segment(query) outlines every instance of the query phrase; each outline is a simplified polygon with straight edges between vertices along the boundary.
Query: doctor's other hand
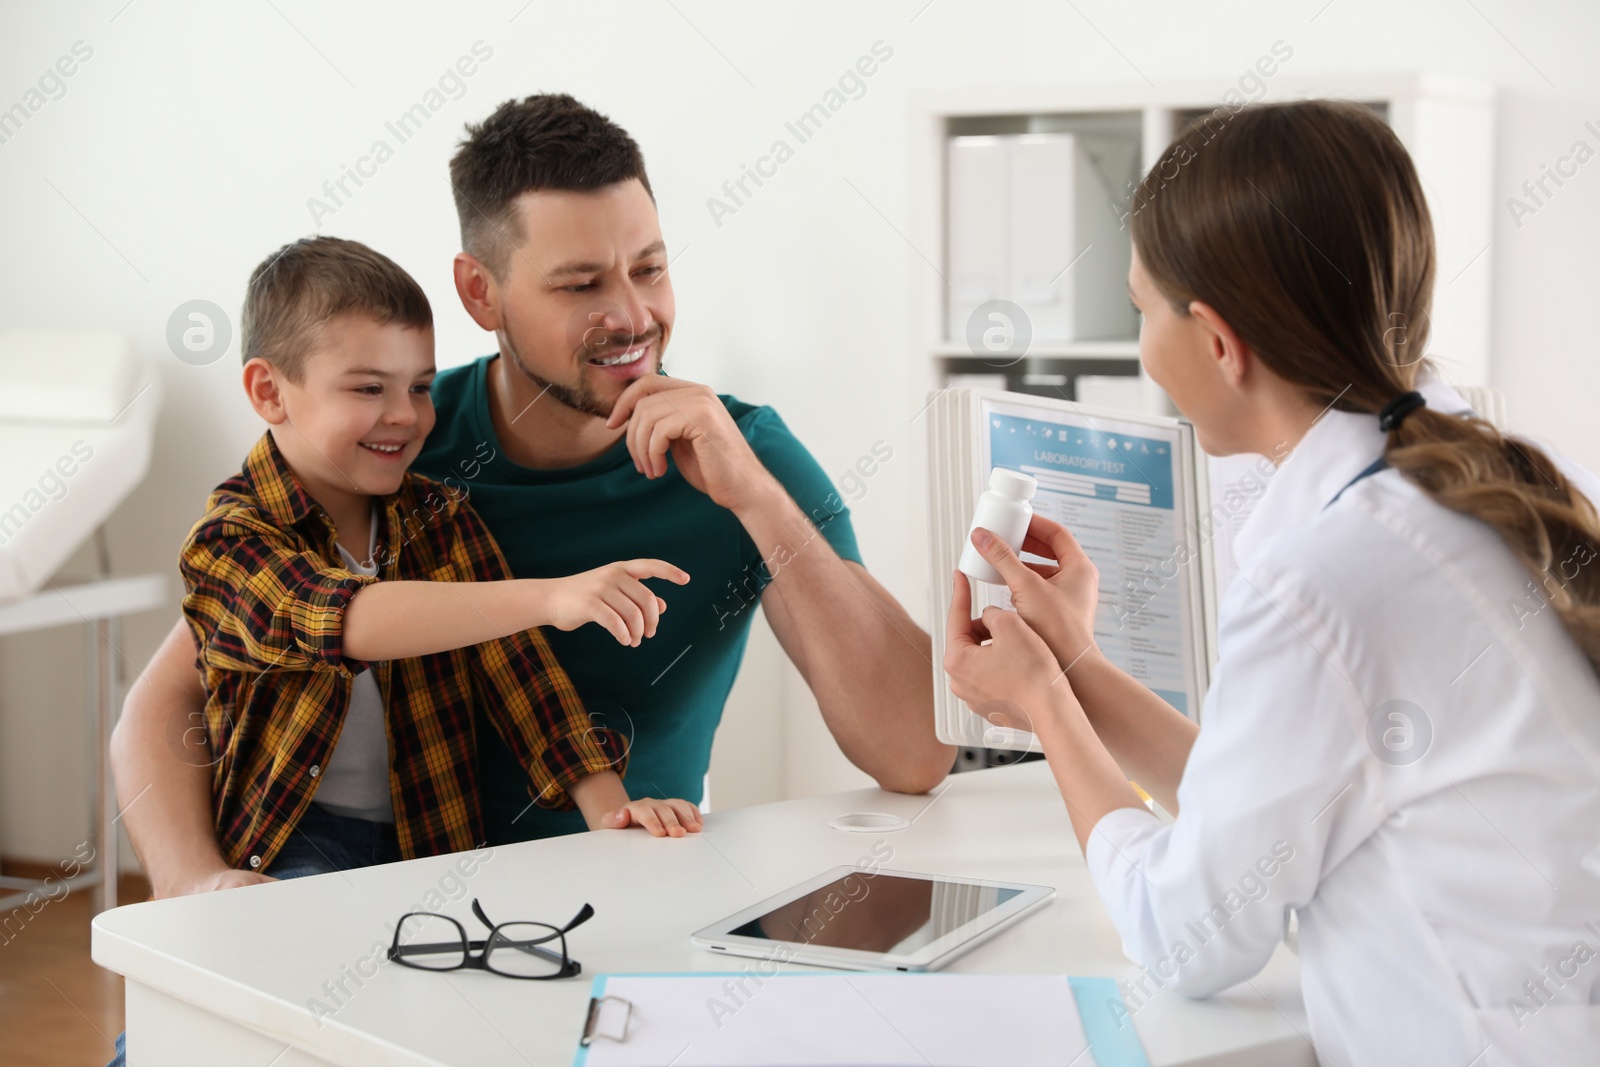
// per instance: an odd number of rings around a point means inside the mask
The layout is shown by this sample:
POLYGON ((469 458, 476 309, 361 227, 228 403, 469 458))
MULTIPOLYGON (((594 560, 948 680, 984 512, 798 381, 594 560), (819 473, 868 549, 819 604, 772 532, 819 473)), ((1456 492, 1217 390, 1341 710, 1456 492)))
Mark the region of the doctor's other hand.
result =
POLYGON ((1031 717, 1041 714, 1050 704, 1058 687, 1069 699, 1072 693, 1050 647, 1018 613, 995 607, 986 608, 979 619, 971 618, 971 589, 966 574, 955 571, 943 666, 955 695, 994 726, 1033 731, 1031 717))
POLYGON ((679 837, 700 831, 702 826, 701 814, 697 806, 685 800, 677 799, 666 800, 653 798, 642 798, 632 801, 608 815, 604 824, 605 828, 623 829, 632 826, 643 827, 653 836, 679 837))
POLYGON ((1057 522, 1036 514, 1032 517, 1022 550, 1055 562, 1035 563, 1024 561, 1003 541, 982 528, 973 531, 971 542, 1006 582, 1014 610, 1048 645, 1062 668, 1067 669, 1094 646, 1094 626, 1098 595, 1098 570, 1070 532, 1057 522))

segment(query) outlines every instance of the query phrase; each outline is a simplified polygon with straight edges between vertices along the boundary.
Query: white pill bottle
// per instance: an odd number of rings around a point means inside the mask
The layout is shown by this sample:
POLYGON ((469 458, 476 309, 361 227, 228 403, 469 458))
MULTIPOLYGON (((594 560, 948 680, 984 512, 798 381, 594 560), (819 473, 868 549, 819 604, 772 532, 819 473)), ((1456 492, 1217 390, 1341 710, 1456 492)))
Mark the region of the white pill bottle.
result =
POLYGON ((1032 476, 997 466, 990 474, 989 489, 980 496, 957 568, 970 578, 992 584, 1004 584, 1003 578, 983 557, 971 542, 972 531, 983 528, 1006 543, 1019 555, 1033 512, 1030 502, 1037 490, 1037 482, 1032 476))

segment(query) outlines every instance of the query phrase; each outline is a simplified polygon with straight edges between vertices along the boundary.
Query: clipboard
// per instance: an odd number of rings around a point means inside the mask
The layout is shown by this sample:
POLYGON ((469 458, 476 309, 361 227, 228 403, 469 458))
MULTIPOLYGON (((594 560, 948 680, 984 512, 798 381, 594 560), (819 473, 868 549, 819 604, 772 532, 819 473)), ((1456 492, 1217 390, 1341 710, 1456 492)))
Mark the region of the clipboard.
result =
POLYGON ((595 979, 573 1067, 876 1067, 1045 1067, 1150 1067, 1114 979, 1058 975, 765 973, 756 963, 742 971, 598 975, 595 979))

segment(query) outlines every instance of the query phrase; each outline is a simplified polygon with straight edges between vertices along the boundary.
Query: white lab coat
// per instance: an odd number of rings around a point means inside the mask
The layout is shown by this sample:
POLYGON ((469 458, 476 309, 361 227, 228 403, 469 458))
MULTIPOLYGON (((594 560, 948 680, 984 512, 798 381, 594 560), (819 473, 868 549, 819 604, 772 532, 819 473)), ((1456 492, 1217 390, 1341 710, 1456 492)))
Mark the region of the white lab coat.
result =
MULTIPOLYGON (((1530 576, 1488 526, 1437 506, 1393 469, 1370 475, 1324 506, 1383 451, 1376 417, 1329 411, 1282 464, 1235 542, 1241 570, 1220 605, 1220 659, 1178 795, 1181 817, 1166 825, 1144 809, 1120 809, 1101 819, 1088 842, 1087 864, 1130 955, 1157 985, 1192 995, 1209 995, 1254 976, 1284 936, 1290 908, 1296 912, 1302 984, 1315 1051, 1329 1067, 1385 1065, 1600 1064, 1600 681, 1551 609, 1531 590, 1530 576)), ((1430 374, 1419 386, 1434 410, 1465 411, 1461 395, 1430 374)), ((1591 499, 1600 499, 1600 485, 1587 471, 1559 460, 1591 499)))

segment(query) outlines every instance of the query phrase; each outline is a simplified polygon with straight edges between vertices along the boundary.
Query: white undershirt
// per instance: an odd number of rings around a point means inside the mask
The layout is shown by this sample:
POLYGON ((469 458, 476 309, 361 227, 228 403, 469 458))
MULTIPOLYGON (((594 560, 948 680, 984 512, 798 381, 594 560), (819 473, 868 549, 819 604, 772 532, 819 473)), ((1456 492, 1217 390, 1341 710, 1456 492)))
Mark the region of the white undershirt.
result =
MULTIPOLYGON (((394 823, 394 816, 389 777, 389 756, 384 707, 379 689, 372 671, 368 668, 356 676, 349 708, 335 747, 322 769, 314 798, 316 803, 338 815, 378 822, 394 823)), ((335 542, 345 567, 354 573, 366 576, 376 576, 378 567, 374 561, 378 515, 373 511, 366 564, 357 561, 342 544, 335 542)))

